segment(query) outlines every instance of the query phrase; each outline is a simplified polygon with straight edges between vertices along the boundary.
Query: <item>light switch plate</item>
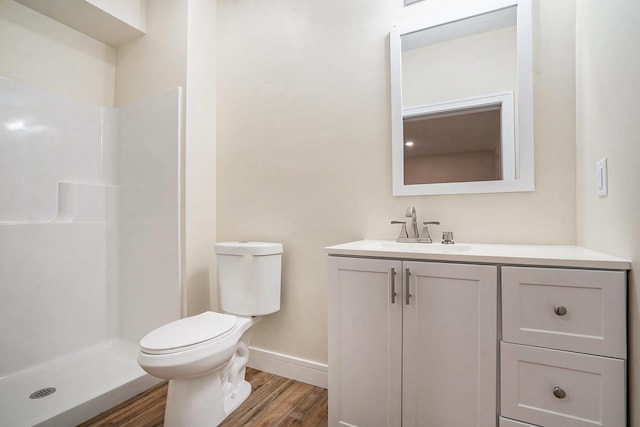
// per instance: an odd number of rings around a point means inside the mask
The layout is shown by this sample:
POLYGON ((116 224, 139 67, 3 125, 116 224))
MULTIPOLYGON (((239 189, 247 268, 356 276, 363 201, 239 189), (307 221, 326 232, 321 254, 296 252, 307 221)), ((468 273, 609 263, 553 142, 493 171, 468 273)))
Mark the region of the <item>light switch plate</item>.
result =
POLYGON ((604 158, 596 162, 596 182, 597 192, 598 196, 603 197, 608 195, 608 175, 607 158, 604 158))

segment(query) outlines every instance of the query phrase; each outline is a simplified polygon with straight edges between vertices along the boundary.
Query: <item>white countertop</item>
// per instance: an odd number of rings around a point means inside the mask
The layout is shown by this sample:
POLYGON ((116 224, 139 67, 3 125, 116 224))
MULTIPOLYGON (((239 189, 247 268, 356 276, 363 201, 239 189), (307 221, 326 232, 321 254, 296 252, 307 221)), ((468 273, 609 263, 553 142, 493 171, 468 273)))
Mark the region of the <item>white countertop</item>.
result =
POLYGON ((543 266, 586 268, 622 270, 631 270, 631 264, 629 260, 594 251, 578 246, 533 245, 482 244, 470 243, 456 243, 452 245, 445 245, 438 243, 398 243, 394 241, 378 240, 362 240, 326 247, 325 250, 329 255, 421 260, 466 262, 479 263, 543 266))

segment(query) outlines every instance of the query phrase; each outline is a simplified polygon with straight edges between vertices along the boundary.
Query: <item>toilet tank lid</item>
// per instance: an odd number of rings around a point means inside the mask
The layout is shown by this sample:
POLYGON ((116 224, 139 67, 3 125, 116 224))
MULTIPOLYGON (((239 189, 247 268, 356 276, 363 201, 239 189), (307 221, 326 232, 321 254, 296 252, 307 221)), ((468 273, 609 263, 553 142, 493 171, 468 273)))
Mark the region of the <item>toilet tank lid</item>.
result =
POLYGON ((223 242, 215 244, 216 254, 243 255, 266 255, 281 254, 283 251, 283 245, 279 243, 261 242, 245 241, 237 241, 233 242, 223 242))
POLYGON ((154 353, 155 352, 165 352, 169 350, 185 347, 200 343, 217 337, 232 329, 237 320, 237 316, 212 312, 205 312, 200 314, 180 319, 164 325, 152 331, 142 338, 140 345, 143 351, 154 353))

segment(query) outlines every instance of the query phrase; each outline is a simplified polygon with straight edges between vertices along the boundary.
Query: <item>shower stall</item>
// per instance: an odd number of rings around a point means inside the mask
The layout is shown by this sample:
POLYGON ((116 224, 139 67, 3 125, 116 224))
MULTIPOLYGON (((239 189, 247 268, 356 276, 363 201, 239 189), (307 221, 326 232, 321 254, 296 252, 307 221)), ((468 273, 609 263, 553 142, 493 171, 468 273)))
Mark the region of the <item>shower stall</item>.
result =
POLYGON ((136 361, 139 339, 151 329, 180 317, 180 89, 175 89, 117 109, 90 104, 5 79, 0 79, 0 426, 75 425, 159 382, 140 369, 136 361))

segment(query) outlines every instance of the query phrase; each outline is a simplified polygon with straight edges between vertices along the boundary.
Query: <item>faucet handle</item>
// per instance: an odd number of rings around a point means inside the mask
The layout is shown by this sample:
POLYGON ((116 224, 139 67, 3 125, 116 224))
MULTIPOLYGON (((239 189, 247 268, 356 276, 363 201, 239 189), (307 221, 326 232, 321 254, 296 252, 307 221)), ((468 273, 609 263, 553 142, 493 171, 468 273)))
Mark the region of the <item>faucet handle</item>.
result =
POLYGON ((448 231, 444 231, 446 232, 443 232, 443 237, 442 244, 452 244, 456 243, 453 241, 453 232, 448 231))
POLYGON ((404 239, 408 238, 408 235, 405 221, 391 221, 391 224, 402 224, 401 230, 397 240, 404 239))
POLYGON ((420 239, 421 242, 429 243, 433 243, 428 229, 428 225, 438 225, 441 223, 438 221, 425 221, 427 222, 423 222, 423 227, 420 239))

